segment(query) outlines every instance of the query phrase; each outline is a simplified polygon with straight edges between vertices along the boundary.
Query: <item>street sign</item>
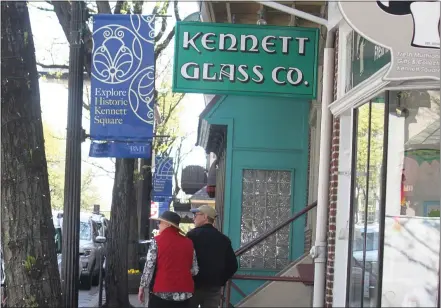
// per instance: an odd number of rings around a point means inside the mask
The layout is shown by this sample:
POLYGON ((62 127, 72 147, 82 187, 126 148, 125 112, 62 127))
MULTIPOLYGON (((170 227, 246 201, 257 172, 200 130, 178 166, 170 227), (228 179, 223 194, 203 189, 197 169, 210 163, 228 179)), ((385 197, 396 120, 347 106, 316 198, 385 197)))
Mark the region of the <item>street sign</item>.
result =
POLYGON ((189 93, 278 96, 311 99, 316 98, 317 84, 317 65, 319 32, 318 28, 285 27, 242 24, 223 24, 194 22, 178 22, 176 26, 173 92, 189 93))
POLYGON ((174 173, 173 162, 173 157, 163 157, 155 156, 155 170, 153 176, 153 198, 160 196, 171 197, 173 188, 173 177, 174 173))

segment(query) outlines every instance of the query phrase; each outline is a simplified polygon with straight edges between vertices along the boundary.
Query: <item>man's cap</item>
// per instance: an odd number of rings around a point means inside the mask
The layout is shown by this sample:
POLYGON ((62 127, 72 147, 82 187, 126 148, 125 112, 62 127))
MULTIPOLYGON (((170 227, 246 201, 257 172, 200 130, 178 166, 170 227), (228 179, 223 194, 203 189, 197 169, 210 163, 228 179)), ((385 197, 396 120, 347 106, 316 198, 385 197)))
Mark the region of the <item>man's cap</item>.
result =
POLYGON ((189 210, 193 213, 202 213, 213 219, 215 219, 217 215, 216 210, 212 207, 208 205, 203 205, 197 208, 189 210))

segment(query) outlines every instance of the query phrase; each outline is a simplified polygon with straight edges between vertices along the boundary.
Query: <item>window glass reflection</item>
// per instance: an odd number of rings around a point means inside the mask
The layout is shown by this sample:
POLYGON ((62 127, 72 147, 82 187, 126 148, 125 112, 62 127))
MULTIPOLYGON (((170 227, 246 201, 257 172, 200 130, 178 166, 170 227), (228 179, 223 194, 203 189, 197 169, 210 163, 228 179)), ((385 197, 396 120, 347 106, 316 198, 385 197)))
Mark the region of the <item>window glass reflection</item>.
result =
POLYGON ((375 307, 378 281, 378 249, 379 213, 381 190, 381 174, 383 158, 384 128, 384 115, 385 111, 384 98, 380 97, 354 110, 356 119, 354 128, 356 132, 354 140, 355 172, 352 195, 352 209, 353 213, 352 224, 350 274, 349 307, 375 307))
POLYGON ((383 272, 382 307, 437 307, 439 259, 440 236, 439 232, 440 200, 440 189, 441 185, 440 168, 440 100, 439 91, 390 92, 389 127, 385 215, 385 226, 383 272))

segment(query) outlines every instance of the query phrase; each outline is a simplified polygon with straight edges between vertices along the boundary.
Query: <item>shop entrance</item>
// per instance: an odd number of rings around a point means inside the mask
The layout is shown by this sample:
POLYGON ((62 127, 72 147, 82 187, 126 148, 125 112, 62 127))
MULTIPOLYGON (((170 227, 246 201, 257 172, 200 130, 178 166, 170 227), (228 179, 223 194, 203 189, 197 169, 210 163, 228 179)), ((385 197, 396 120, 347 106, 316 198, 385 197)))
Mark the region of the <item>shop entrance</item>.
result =
MULTIPOLYGON (((225 184, 222 217, 222 231, 229 236, 235 250, 261 235, 306 206, 307 200, 308 151, 309 129, 309 102, 295 99, 236 96, 225 96, 220 99, 206 115, 204 119, 211 125, 225 125, 227 129, 225 156, 225 184)), ((274 275, 284 269, 294 260, 304 253, 304 220, 300 219, 293 224, 281 230, 239 258, 239 274, 252 275, 274 275)), ((244 293, 250 294, 265 281, 236 280, 235 282, 244 293)), ((233 288, 231 301, 234 305, 243 298, 233 288)))

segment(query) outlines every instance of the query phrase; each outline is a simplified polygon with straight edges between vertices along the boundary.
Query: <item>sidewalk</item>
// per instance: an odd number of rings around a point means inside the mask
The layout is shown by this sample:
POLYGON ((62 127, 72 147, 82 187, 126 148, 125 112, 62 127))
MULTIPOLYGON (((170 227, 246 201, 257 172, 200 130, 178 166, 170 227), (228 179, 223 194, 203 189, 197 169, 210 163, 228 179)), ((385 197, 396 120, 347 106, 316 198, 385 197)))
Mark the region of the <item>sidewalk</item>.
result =
MULTIPOLYGON (((129 298, 130 304, 134 307, 138 308, 145 307, 140 303, 139 302, 137 296, 137 294, 129 294, 129 298)), ((93 299, 88 302, 92 305, 82 306, 79 303, 79 308, 99 307, 98 306, 99 299, 98 296, 98 292, 95 293, 93 299)), ((105 301, 105 292, 103 292, 103 298, 102 302, 104 305, 105 301)))

